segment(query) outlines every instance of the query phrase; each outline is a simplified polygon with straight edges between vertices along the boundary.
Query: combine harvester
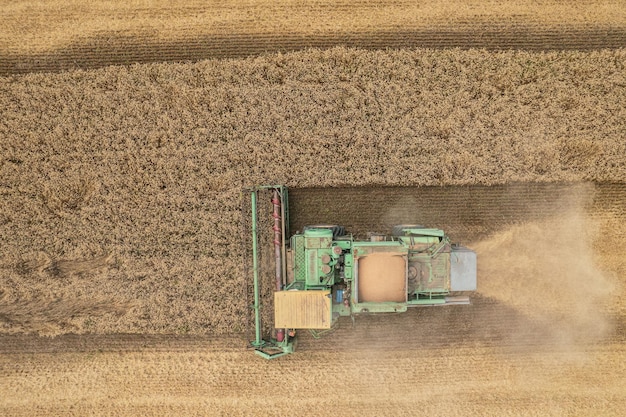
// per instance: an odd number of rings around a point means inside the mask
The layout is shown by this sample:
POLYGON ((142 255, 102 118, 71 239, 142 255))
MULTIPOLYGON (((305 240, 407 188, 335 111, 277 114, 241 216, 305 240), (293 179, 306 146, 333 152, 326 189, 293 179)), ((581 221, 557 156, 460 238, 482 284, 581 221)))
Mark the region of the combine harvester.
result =
POLYGON ((340 226, 328 225, 308 226, 300 233, 289 235, 288 194, 285 186, 261 186, 248 189, 251 206, 252 250, 252 266, 254 301, 255 338, 250 344, 260 356, 269 359, 293 353, 296 329, 310 329, 314 334, 332 329, 339 317, 363 314, 405 312, 409 307, 460 304, 469 304, 469 297, 458 293, 476 290, 476 254, 472 250, 452 243, 442 230, 413 225, 400 225, 393 228, 391 235, 371 234, 370 240, 356 240, 340 226), (269 337, 262 337, 259 252, 259 193, 270 196, 275 267, 274 318, 274 329, 269 337))

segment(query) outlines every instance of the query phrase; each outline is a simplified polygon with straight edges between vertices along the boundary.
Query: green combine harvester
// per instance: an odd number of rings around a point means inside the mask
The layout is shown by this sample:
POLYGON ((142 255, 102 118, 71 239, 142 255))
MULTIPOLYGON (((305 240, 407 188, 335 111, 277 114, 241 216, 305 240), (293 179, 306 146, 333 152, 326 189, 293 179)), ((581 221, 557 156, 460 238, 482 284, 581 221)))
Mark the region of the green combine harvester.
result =
POLYGON ((415 225, 399 225, 394 227, 390 235, 372 234, 369 240, 356 240, 339 225, 309 225, 300 233, 289 235, 288 192, 285 186, 261 186, 246 190, 250 198, 252 218, 252 267, 254 299, 255 337, 251 344, 257 354, 269 359, 294 352, 295 330, 304 329, 319 332, 331 329, 339 317, 364 314, 405 312, 409 307, 460 304, 469 304, 469 297, 463 293, 476 290, 476 255, 474 251, 452 243, 442 230, 415 225), (274 329, 269 337, 262 337, 259 261, 259 192, 270 196, 275 267, 274 318, 274 329))

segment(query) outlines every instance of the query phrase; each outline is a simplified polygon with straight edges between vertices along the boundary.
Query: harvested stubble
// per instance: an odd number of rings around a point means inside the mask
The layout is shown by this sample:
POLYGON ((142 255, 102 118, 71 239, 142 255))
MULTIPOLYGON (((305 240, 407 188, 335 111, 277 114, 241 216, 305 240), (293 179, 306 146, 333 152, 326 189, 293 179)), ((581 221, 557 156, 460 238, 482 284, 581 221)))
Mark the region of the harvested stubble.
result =
POLYGON ((322 0, 302 2, 290 0, 221 1, 187 0, 146 2, 141 0, 115 1, 52 1, 16 0, 2 6, 0 40, 0 75, 41 71, 58 71, 76 68, 94 68, 108 65, 249 56, 269 52, 286 52, 311 47, 326 48, 343 45, 375 49, 424 47, 437 48, 463 47, 468 48, 547 50, 586 50, 626 47, 626 9, 620 0, 552 0, 539 2, 532 0, 505 1, 481 0, 322 0))
POLYGON ((546 53, 431 50, 368 51, 340 48, 325 51, 313 50, 235 60, 212 60, 189 64, 154 64, 0 78, 0 241, 0 314, 3 332, 100 332, 228 333, 243 330, 247 309, 241 263, 240 192, 241 186, 279 182, 289 186, 501 184, 515 182, 564 182, 573 181, 622 182, 626 181, 626 50, 546 53))

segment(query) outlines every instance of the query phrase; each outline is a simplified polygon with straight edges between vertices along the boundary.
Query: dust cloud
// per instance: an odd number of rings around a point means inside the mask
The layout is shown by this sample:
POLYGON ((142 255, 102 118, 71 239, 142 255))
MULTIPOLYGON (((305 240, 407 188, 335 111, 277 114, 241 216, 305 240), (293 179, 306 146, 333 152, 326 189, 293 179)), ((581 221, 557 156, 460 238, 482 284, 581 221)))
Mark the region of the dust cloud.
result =
POLYGON ((413 196, 409 195, 401 197, 393 196, 392 205, 387 208, 381 220, 383 224, 391 225, 408 224, 420 224, 420 217, 424 214, 416 212, 415 207, 419 206, 417 199, 413 196))
POLYGON ((592 249, 599 232, 599 225, 587 215, 585 208, 593 198, 593 187, 584 185, 576 185, 571 187, 569 195, 558 201, 563 212, 560 216, 543 220, 514 225, 472 245, 478 256, 478 292, 516 310, 521 314, 515 323, 510 323, 509 336, 516 341, 524 341, 536 345, 549 344, 575 347, 600 340, 607 336, 612 328, 611 321, 601 306, 606 306, 614 288, 608 273, 603 271, 597 263, 592 249))

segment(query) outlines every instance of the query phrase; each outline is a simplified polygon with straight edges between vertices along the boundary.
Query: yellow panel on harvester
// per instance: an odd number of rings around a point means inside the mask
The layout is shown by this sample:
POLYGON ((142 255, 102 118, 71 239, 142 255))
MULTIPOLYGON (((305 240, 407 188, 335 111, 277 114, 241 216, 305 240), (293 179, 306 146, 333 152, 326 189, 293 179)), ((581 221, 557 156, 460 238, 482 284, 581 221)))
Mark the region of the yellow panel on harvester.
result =
POLYGON ((331 326, 331 298, 329 290, 311 290, 307 291, 279 291, 275 292, 274 302, 275 310, 275 328, 281 328, 304 329, 329 329, 331 326))

